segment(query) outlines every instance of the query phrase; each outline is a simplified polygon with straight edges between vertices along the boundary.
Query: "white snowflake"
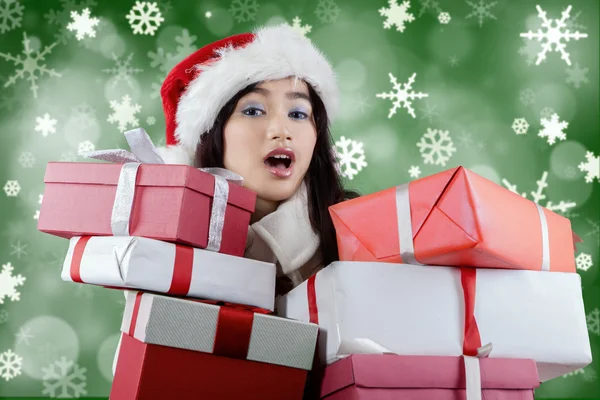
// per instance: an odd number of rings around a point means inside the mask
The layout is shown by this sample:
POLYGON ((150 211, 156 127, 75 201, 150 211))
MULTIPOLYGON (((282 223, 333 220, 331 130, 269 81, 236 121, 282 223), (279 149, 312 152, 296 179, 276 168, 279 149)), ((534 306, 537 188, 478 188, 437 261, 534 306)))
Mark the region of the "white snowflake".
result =
POLYGON ((83 128, 95 127, 98 122, 96 118, 96 111, 90 106, 84 102, 71 109, 69 120, 72 123, 76 126, 83 128))
POLYGON ((355 110, 359 111, 362 113, 364 113, 366 109, 370 109, 372 105, 368 98, 361 93, 358 93, 356 98, 351 98, 352 102, 355 107, 355 110))
POLYGON ((414 15, 408 12, 410 5, 409 1, 404 1, 399 5, 397 4, 397 0, 389 0, 389 8, 383 8, 379 9, 380 15, 386 17, 386 20, 383 25, 385 29, 389 29, 395 25, 397 31, 402 32, 405 30, 405 23, 414 21, 414 15))
POLYGON ((591 255, 584 253, 580 253, 576 258, 576 268, 583 271, 587 271, 588 270, 593 266, 592 259, 591 255))
POLYGON ((354 176, 364 168, 367 164, 363 148, 363 143, 348 139, 342 136, 339 141, 335 142, 336 147, 335 152, 340 164, 342 168, 342 174, 349 179, 352 180, 354 176), (339 152, 336 148, 339 147, 339 152))
POLYGON ((139 123, 139 122, 135 115, 141 111, 142 106, 137 104, 131 105, 131 98, 127 95, 122 97, 121 102, 114 101, 110 101, 110 106, 114 113, 110 114, 107 120, 110 123, 118 123, 118 129, 123 132, 129 124, 134 129, 139 123))
POLYGON ((539 137, 546 137, 549 144, 553 145, 557 139, 562 140, 566 140, 566 133, 562 131, 568 127, 568 122, 559 120, 559 116, 555 113, 548 119, 542 118, 540 123, 543 127, 538 134, 539 137))
POLYGON ((212 17, 212 13, 211 11, 207 11, 205 14, 206 19, 207 18, 211 18, 212 17))
POLYGON ((438 19, 441 24, 447 24, 451 21, 451 17, 449 13, 447 12, 442 12, 438 15, 438 19))
POLYGON ((577 30, 581 30, 583 31, 587 30, 586 26, 578 22, 579 17, 582 13, 583 12, 579 11, 578 12, 571 16, 571 15, 567 18, 565 27, 570 31, 572 32, 577 30))
POLYGON ((42 367, 43 378, 43 384, 44 388, 41 394, 54 398, 78 398, 87 394, 86 387, 86 369, 63 357, 46 367, 42 367))
POLYGON ((520 93, 520 100, 523 105, 528 106, 534 104, 536 100, 536 95, 535 93, 532 89, 528 88, 523 90, 520 93))
POLYGON ((141 34, 153 36, 164 20, 158 7, 156 2, 144 2, 136 1, 136 4, 132 8, 126 17, 130 25, 133 29, 133 34, 141 34))
POLYGON ((432 164, 445 166, 451 157, 456 151, 453 143, 448 131, 433 129, 428 128, 426 132, 417 144, 418 147, 425 164, 432 164))
POLYGON ((419 166, 417 166, 411 165, 409 170, 408 172, 410 177, 413 178, 417 178, 421 175, 421 171, 419 166))
POLYGON ((20 292, 17 291, 17 286, 22 286, 26 278, 21 275, 12 275, 14 268, 10 262, 6 264, 3 264, 2 269, 0 273, 0 304, 4 304, 4 300, 5 298, 9 299, 14 302, 20 300, 20 292))
POLYGON ((431 9, 437 14, 441 13, 442 11, 437 0, 420 0, 421 8, 418 16, 421 17, 427 10, 431 9))
POLYGON ((519 48, 518 53, 522 56, 526 57, 526 62, 528 66, 534 65, 538 54, 542 49, 541 43, 534 41, 523 39, 524 41, 523 46, 519 48))
POLYGON ((168 0, 158 0, 157 3, 160 7, 161 10, 164 15, 168 14, 173 7, 172 2, 168 0))
POLYGON ((459 145, 463 147, 470 148, 473 146, 474 142, 472 135, 470 132, 461 132, 461 133, 458 138, 459 145))
MULTIPOLYGON (((532 199, 536 204, 540 204, 541 201, 546 199, 546 194, 545 196, 544 191, 548 186, 547 179, 548 175, 548 171, 544 171, 542 175, 541 179, 536 181, 537 188, 535 192, 534 191, 530 192, 532 199)), ((554 204, 549 199, 544 206, 546 208, 551 211, 555 212, 566 213, 569 208, 577 207, 575 202, 561 200, 558 204, 554 204)), ((522 197, 527 198, 527 192, 519 193, 516 185, 511 184, 508 180, 502 178, 502 184, 504 185, 511 191, 522 196, 522 197)))
POLYGON ((580 369, 573 371, 566 374, 561 377, 565 378, 570 377, 577 375, 584 375, 584 371, 583 369, 580 369))
POLYGON ((569 219, 573 222, 575 218, 579 218, 580 216, 580 214, 572 210, 567 210, 566 212, 562 213, 561 213, 564 217, 569 219))
POLYGON ((553 108, 549 107, 544 107, 540 112, 540 119, 544 118, 546 119, 550 119, 553 114, 555 114, 555 112, 553 108))
POLYGON ((529 40, 535 39, 542 44, 542 49, 537 58, 536 65, 539 65, 542 61, 546 59, 546 54, 553 51, 561 53, 561 58, 569 65, 571 65, 569 53, 566 50, 566 42, 573 40, 578 40, 583 38, 587 38, 588 34, 577 31, 573 32, 566 29, 566 22, 570 15, 571 6, 570 5, 562 12, 561 19, 548 19, 545 11, 539 5, 535 5, 542 23, 542 28, 546 28, 546 30, 539 29, 534 34, 531 30, 525 33, 521 33, 520 36, 529 40))
MULTIPOLYGON (((72 22, 72 12, 83 12, 84 9, 91 9, 97 6, 96 0, 58 0, 61 4, 60 9, 52 9, 47 13, 44 16, 49 25, 55 25, 54 34, 56 41, 64 45, 67 45, 73 37, 72 31, 68 29, 68 25, 72 22)), ((88 37, 77 41, 77 43, 89 49, 92 42, 90 38, 88 37)), ((102 24, 101 23, 97 25, 98 30, 102 24)))
POLYGON ((96 36, 96 31, 93 29, 99 24, 100 20, 95 17, 90 17, 90 11, 88 7, 82 11, 81 15, 76 11, 72 11, 70 15, 73 21, 66 26, 69 31, 76 31, 76 36, 77 40, 82 40, 86 36, 93 38, 96 36))
POLYGON ((581 84, 585 84, 590 83, 586 75, 589 71, 589 68, 581 68, 578 62, 571 68, 567 67, 566 70, 567 76, 566 83, 571 84, 577 89, 581 88, 581 84))
POLYGON ((22 244, 19 239, 15 244, 11 244, 12 251, 11 251, 10 255, 16 255, 17 259, 19 259, 20 261, 21 256, 25 256, 29 254, 27 252, 25 249, 29 246, 26 244, 22 244))
POLYGON ((130 64, 134 53, 130 53, 125 60, 122 60, 113 53, 112 57, 115 63, 115 66, 111 68, 102 70, 103 72, 111 74, 115 78, 112 83, 112 86, 115 87, 119 81, 123 80, 127 83, 129 87, 133 89, 133 84, 132 79, 133 75, 144 71, 138 68, 133 68, 130 64))
POLYGON ((577 169, 573 166, 566 166, 564 169, 564 176, 570 179, 574 179, 576 177, 577 173, 577 169))
POLYGON ((459 64, 459 60, 457 56, 455 55, 449 57, 448 61, 451 67, 457 66, 459 64))
POLYGON ((35 162, 35 158, 32 152, 22 152, 19 157, 18 161, 23 168, 32 168, 35 162))
POLYGON ((587 320, 588 330, 592 333, 597 334, 595 335, 600 335, 600 310, 597 308, 591 312, 587 316, 587 320))
POLYGON ((529 125, 525 118, 517 118, 513 120, 512 128, 515 132, 517 135, 521 135, 526 134, 529 127, 529 125))
POLYGON ((593 152, 588 151, 586 154, 586 161, 579 164, 578 167, 581 171, 586 172, 585 181, 587 183, 591 183, 595 180, 600 181, 600 156, 594 156, 593 152))
POLYGON ((588 382, 592 382, 596 380, 597 378, 597 374, 595 370, 591 366, 587 366, 589 367, 585 368, 583 377, 584 381, 588 382))
POLYGON ((8 381, 21 374, 22 362, 22 357, 16 354, 10 349, 0 354, 0 376, 8 381))
POLYGON ((91 141, 87 140, 80 143, 79 142, 78 149, 78 153, 80 156, 84 154, 85 153, 90 152, 95 150, 95 146, 91 141))
MULTIPOLYGON (((156 52, 149 51, 147 54, 151 60, 150 65, 153 69, 157 67, 161 72, 165 74, 169 73, 174 66, 197 49, 195 42, 197 38, 195 35, 190 35, 188 29, 183 29, 181 34, 175 37, 176 44, 174 53, 167 52, 161 47, 157 48, 156 52)), ((164 77, 161 73, 161 81, 164 77)))
POLYGON ((394 100, 393 105, 387 117, 391 118, 396 112, 398 108, 406 108, 408 113, 414 118, 416 117, 412 105, 412 100, 428 97, 428 94, 421 92, 417 93, 413 91, 412 86, 415 80, 416 73, 413 73, 406 83, 398 83, 396 78, 393 74, 389 73, 390 80, 393 85, 392 92, 376 94, 376 98, 390 99, 394 100))
POLYGON ((477 17, 478 19, 479 26, 482 27, 484 22, 484 19, 487 18, 496 20, 497 18, 489 10, 497 4, 496 0, 490 3, 485 3, 485 1, 481 0, 477 3, 467 0, 466 3, 472 8, 472 12, 468 14, 465 18, 468 19, 473 17, 477 17))
POLYGON ((23 14, 24 6, 20 4, 17 0, 0 0, 0 34, 3 34, 9 31, 21 26, 22 18, 23 14))
POLYGON ((306 36, 306 34, 311 32, 312 28, 310 25, 306 25, 302 26, 302 24, 301 19, 297 16, 292 20, 292 24, 291 26, 295 31, 304 36, 306 36))
MULTIPOLYGON (((31 330, 30 328, 26 328, 20 327, 19 332, 15 335, 17 344, 19 344, 23 343, 26 345, 30 345, 29 340, 35 337, 31 334, 31 330)), ((82 285, 77 285, 80 286, 84 286, 82 285)))
POLYGON ((56 128, 57 120, 50 117, 49 113, 45 113, 42 117, 36 117, 36 122, 35 131, 41 132, 42 136, 46 137, 50 134, 56 133, 56 128))
POLYGON ((314 12, 319 20, 324 24, 336 22, 339 16, 341 10, 334 0, 319 0, 316 8, 314 12))
POLYGON ((21 189, 20 185, 19 185, 18 181, 14 180, 8 180, 5 184, 4 188, 5 194, 9 197, 16 197, 20 191, 21 189))
POLYGON ((156 123, 156 119, 152 116, 150 116, 146 119, 146 123, 151 126, 155 124, 156 123))
MULTIPOLYGON (((39 220, 40 211, 39 209, 34 213, 33 218, 35 220, 39 220)), ((39 204, 41 205, 43 200, 43 195, 40 194, 39 196, 38 203, 39 204)), ((72 161, 76 161, 76 159, 72 161)))
POLYGON ((235 20, 239 23, 251 21, 255 20, 259 7, 259 5, 256 0, 232 0, 231 7, 230 5, 229 11, 235 20))
POLYGON ((23 49, 22 54, 15 56, 14 55, 0 52, 0 57, 8 61, 13 63, 16 69, 14 74, 9 77, 4 85, 6 87, 13 85, 20 79, 29 81, 31 90, 35 98, 37 98, 37 82, 42 76, 46 75, 54 77, 60 77, 62 76, 53 69, 48 69, 44 62, 46 57, 57 44, 56 42, 46 47, 39 53, 30 48, 30 40, 24 32, 23 35, 23 49))
POLYGON ((423 113, 421 115, 421 119, 427 118, 430 123, 434 122, 433 121, 433 117, 438 117, 441 115, 436 111, 437 105, 432 105, 427 101, 425 101, 425 107, 419 110, 423 113))

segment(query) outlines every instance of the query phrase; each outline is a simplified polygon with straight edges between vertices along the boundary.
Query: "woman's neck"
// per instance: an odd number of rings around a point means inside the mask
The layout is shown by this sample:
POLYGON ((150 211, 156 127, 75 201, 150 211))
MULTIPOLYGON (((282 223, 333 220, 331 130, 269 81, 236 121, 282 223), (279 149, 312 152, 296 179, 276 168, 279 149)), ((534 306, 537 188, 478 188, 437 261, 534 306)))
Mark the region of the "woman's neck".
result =
POLYGON ((262 199, 257 196, 255 210, 253 214, 251 215, 250 224, 252 224, 260 220, 265 216, 271 213, 277 209, 279 202, 276 202, 262 199))

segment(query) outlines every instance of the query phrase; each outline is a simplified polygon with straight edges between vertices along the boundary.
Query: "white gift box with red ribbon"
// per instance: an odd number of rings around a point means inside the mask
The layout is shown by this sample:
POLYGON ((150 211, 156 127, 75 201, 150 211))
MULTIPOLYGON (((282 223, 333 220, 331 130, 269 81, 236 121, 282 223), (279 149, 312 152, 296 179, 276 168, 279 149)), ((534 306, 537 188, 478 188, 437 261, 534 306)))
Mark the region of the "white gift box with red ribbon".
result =
POLYGON ((143 342, 207 353, 228 357, 285 366, 298 369, 311 370, 317 339, 318 325, 296 321, 264 313, 268 310, 232 305, 215 305, 196 300, 177 298, 133 291, 128 291, 121 331, 143 342))
POLYGON ((138 289, 175 295, 243 304, 274 310, 276 268, 274 264, 243 258, 142 237, 118 236, 89 237, 89 236, 71 238, 61 276, 62 280, 127 289, 138 289))
POLYGON ((403 355, 459 356, 463 354, 485 356, 481 350, 491 350, 488 357, 534 359, 537 364, 541 381, 545 381, 584 367, 592 362, 592 358, 583 301, 580 275, 573 273, 443 267, 431 267, 402 264, 367 262, 335 262, 278 300, 276 305, 278 314, 290 318, 318 323, 321 329, 319 348, 320 358, 330 363, 349 353, 370 352, 374 344, 387 351, 403 355), (481 346, 489 342, 492 346, 481 346))

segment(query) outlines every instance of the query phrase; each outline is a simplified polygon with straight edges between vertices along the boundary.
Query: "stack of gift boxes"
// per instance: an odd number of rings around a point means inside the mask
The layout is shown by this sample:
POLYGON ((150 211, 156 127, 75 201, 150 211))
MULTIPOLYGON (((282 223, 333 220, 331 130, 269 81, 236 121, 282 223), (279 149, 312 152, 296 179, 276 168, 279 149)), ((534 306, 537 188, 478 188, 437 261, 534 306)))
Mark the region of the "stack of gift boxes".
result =
POLYGON ((144 129, 136 129, 125 133, 133 152, 111 150, 88 153, 89 157, 106 160, 113 163, 49 163, 46 170, 44 198, 38 224, 38 230, 69 239, 70 243, 62 272, 62 280, 126 290, 126 303, 121 326, 121 338, 115 358, 116 369, 110 396, 112 400, 192 399, 302 399, 307 375, 313 364, 318 328, 315 324, 287 319, 274 315, 276 265, 243 258, 249 222, 255 205, 255 193, 240 186, 241 177, 221 169, 200 170, 188 166, 163 164, 144 129))
POLYGON ((576 238, 568 220, 462 167, 458 167, 402 185, 332 206, 330 212, 336 229, 340 261, 332 264, 277 301, 279 315, 318 324, 320 328, 318 355, 322 368, 322 381, 318 389, 320 398, 332 400, 435 399, 533 399, 534 389, 542 382, 584 367, 592 361, 580 277, 576 272, 574 256, 576 238))
POLYGON ((314 398, 333 400, 356 399, 500 399, 530 400, 539 383, 587 366, 592 360, 580 283, 574 261, 575 238, 568 220, 461 167, 331 206, 330 211, 336 230, 340 261, 333 263, 275 302, 275 265, 242 258, 256 194, 239 185, 240 177, 220 169, 200 170, 184 165, 165 165, 142 128, 125 133, 133 153, 115 149, 87 154, 113 163, 48 163, 45 179, 46 185, 38 229, 71 240, 62 273, 63 280, 127 290, 111 399, 301 399, 308 371, 313 369, 314 398))

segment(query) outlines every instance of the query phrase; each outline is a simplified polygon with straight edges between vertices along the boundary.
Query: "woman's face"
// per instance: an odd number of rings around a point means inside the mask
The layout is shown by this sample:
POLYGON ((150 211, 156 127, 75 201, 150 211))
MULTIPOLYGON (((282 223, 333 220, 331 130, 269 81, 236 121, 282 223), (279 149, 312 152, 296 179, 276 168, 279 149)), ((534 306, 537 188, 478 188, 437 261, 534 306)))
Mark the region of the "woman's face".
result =
POLYGON ((244 186, 256 192, 260 199, 271 202, 279 202, 290 198, 302 182, 311 161, 316 141, 316 128, 306 83, 298 79, 289 78, 262 82, 238 101, 234 111, 224 127, 224 167, 244 177, 244 186))

